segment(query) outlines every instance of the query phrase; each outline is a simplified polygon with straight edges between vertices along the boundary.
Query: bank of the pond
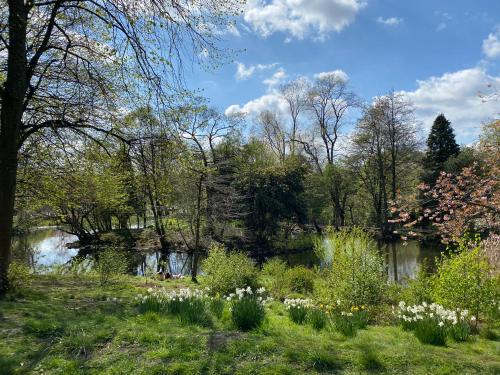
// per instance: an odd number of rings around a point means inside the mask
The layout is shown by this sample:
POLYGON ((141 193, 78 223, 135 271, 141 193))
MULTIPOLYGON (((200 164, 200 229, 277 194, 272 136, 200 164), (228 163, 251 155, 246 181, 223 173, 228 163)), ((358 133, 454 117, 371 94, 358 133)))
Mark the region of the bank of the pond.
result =
MULTIPOLYGON (((77 237, 54 227, 44 227, 34 229, 15 238, 13 249, 14 257, 23 261, 39 273, 43 273, 52 268, 68 264, 81 250, 76 246, 68 246, 76 243, 77 237)), ((432 266, 435 257, 439 255, 440 249, 435 245, 425 245, 417 241, 409 241, 406 245, 401 242, 379 243, 380 249, 383 255, 389 280, 399 282, 414 278, 420 265, 424 262, 432 266)), ((302 265, 309 267, 320 266, 320 261, 315 255, 313 250, 303 251, 290 245, 289 248, 282 246, 276 249, 276 255, 283 259, 291 266, 302 265)), ((155 270, 160 259, 159 251, 145 248, 141 250, 137 249, 131 252, 132 269, 136 275, 144 275, 148 269, 155 270)), ((190 275, 190 264, 187 254, 181 251, 173 251, 168 258, 168 267, 171 273, 190 275)), ((263 259, 267 259, 273 255, 267 254, 263 259)))
MULTIPOLYGON (((214 319, 210 328, 182 324, 173 316, 153 313, 139 314, 134 297, 160 282, 149 281, 146 286, 143 278, 125 277, 113 285, 100 288, 96 280, 85 277, 77 279, 47 276, 34 276, 32 286, 20 295, 11 295, 8 300, 0 301, 0 370, 1 375, 38 373, 49 374, 279 374, 343 373, 348 374, 380 373, 401 374, 498 374, 500 370, 500 343, 477 336, 464 343, 449 342, 444 348, 421 344, 412 334, 396 326, 371 326, 353 338, 346 338, 331 330, 316 331, 309 326, 291 323, 281 303, 276 302, 266 307, 267 320, 259 330, 246 333, 235 330, 225 319, 214 319)), ((166 288, 194 287, 187 279, 162 283, 166 288)))

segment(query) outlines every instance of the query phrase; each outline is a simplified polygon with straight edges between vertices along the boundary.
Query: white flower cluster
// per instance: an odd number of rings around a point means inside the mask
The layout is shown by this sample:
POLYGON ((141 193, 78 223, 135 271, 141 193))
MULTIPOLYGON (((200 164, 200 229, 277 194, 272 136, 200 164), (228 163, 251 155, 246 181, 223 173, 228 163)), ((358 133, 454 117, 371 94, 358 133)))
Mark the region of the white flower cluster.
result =
POLYGON ((429 319, 435 320, 440 327, 442 327, 447 323, 454 325, 461 323, 477 320, 475 316, 471 316, 469 320, 469 310, 462 310, 458 308, 455 310, 449 310, 440 305, 435 303, 429 304, 425 302, 419 305, 407 306, 404 301, 400 301, 397 312, 393 306, 393 311, 399 319, 409 323, 416 322, 420 320, 429 319))
POLYGON ((292 308, 298 308, 298 309, 302 308, 304 309, 309 308, 313 306, 311 300, 309 299, 302 299, 298 298, 296 299, 285 299, 284 303, 287 310, 291 309, 292 308))
POLYGON ((240 300, 246 297, 254 297, 260 304, 264 305, 273 300, 271 297, 266 297, 265 295, 266 291, 264 287, 259 288, 254 292, 250 286, 245 287, 247 288, 236 288, 235 293, 231 293, 224 298, 228 301, 235 301, 240 300))
POLYGON ((177 290, 168 291, 163 288, 149 288, 146 295, 138 294, 135 299, 141 303, 145 303, 149 299, 153 299, 159 302, 166 302, 177 301, 181 302, 188 299, 203 299, 208 297, 206 293, 208 291, 208 287, 204 290, 184 288, 177 290))

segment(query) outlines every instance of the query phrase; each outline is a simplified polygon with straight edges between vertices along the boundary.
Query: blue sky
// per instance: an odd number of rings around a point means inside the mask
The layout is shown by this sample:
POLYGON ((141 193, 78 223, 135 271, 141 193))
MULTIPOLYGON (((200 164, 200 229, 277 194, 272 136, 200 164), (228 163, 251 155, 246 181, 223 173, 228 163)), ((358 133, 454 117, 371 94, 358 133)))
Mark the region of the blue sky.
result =
POLYGON ((415 105, 417 118, 421 121, 424 130, 430 127, 433 118, 440 112, 444 112, 454 125, 458 141, 468 144, 477 137, 481 122, 499 116, 500 100, 483 101, 478 95, 479 91, 486 94, 495 88, 500 92, 500 0, 450 1, 421 0, 415 1, 391 0, 248 0, 245 12, 236 22, 236 28, 226 32, 224 45, 234 49, 246 49, 234 56, 234 62, 208 72, 197 68, 188 73, 187 81, 191 89, 203 89, 203 94, 220 110, 240 110, 250 115, 265 108, 279 106, 276 89, 279 83, 302 76, 312 78, 314 74, 339 70, 347 74, 352 89, 363 99, 367 101, 392 89, 403 92, 415 105))

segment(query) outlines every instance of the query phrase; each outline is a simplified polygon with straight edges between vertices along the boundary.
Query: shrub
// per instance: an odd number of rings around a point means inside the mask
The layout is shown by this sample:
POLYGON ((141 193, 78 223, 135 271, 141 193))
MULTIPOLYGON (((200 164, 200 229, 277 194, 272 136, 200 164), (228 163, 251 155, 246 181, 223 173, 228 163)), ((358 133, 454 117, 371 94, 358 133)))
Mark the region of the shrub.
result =
POLYGON ((284 298, 287 293, 288 289, 285 276, 288 268, 286 263, 282 260, 278 258, 272 258, 263 265, 262 272, 263 277, 264 275, 264 284, 271 294, 276 298, 280 299, 284 298))
POLYGON ((435 301, 447 307, 457 307, 471 311, 476 318, 497 309, 494 301, 499 301, 499 277, 493 275, 491 267, 484 256, 478 240, 471 242, 466 236, 459 241, 457 252, 448 256, 443 255, 441 259, 438 263, 438 269, 434 279, 433 288, 433 296, 435 301))
POLYGON ((312 293, 314 288, 314 282, 315 276, 313 271, 303 266, 297 266, 291 268, 287 270, 285 276, 286 280, 286 284, 290 291, 298 293, 312 293))
POLYGON ((95 263, 95 269, 98 273, 101 285, 104 285, 110 282, 118 276, 126 273, 128 266, 128 262, 126 254, 114 248, 108 248, 98 254, 98 257, 95 263))
POLYGON ((327 280, 327 285, 330 292, 330 299, 334 300, 338 299, 350 302, 357 306, 377 304, 381 300, 387 281, 382 258, 373 239, 365 232, 357 228, 350 231, 329 231, 328 236, 316 242, 316 253, 323 261, 326 266, 327 280))
POLYGON ((327 317, 324 311, 319 308, 315 307, 312 308, 308 310, 307 319, 309 323, 314 329, 319 330, 320 330, 324 328, 327 322, 327 317))
POLYGON ((255 289, 257 286, 257 270, 251 260, 243 254, 234 252, 228 253, 224 248, 215 246, 211 248, 208 257, 202 263, 202 268, 205 274, 204 281, 210 288, 211 292, 215 295, 217 293, 224 295, 234 292, 236 288, 241 288, 248 285, 255 289))
POLYGON ((415 279, 409 280, 408 281, 402 292, 404 300, 410 303, 419 304, 423 302, 432 300, 431 296, 432 292, 432 278, 429 274, 427 270, 427 265, 425 259, 419 266, 415 279))
POLYGON ((26 264, 16 261, 10 263, 7 276, 11 288, 15 290, 30 286, 32 281, 30 273, 30 268, 26 264))
POLYGON ((285 299, 284 303, 289 315, 290 319, 294 322, 298 324, 302 324, 305 322, 308 312, 312 305, 310 299, 302 299, 285 299))
POLYGON ((226 298, 231 304, 231 317, 233 322, 236 327, 243 331, 247 331, 259 327, 263 322, 265 315, 265 304, 271 299, 265 299, 263 295, 265 293, 265 289, 261 288, 254 292, 252 290, 250 286, 244 289, 237 288, 235 294, 232 294, 226 298))

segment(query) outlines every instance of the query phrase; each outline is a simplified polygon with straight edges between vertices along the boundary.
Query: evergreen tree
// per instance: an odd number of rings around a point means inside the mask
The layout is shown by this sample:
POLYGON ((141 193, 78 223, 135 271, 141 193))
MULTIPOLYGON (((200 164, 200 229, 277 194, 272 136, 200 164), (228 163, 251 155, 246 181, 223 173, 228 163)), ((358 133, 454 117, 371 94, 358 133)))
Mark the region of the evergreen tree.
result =
POLYGON ((428 148, 424 160, 424 172, 423 179, 426 184, 434 184, 441 170, 443 170, 444 164, 448 159, 450 157, 459 155, 460 149, 455 140, 455 136, 451 124, 442 113, 436 117, 427 141, 427 146, 428 148))

